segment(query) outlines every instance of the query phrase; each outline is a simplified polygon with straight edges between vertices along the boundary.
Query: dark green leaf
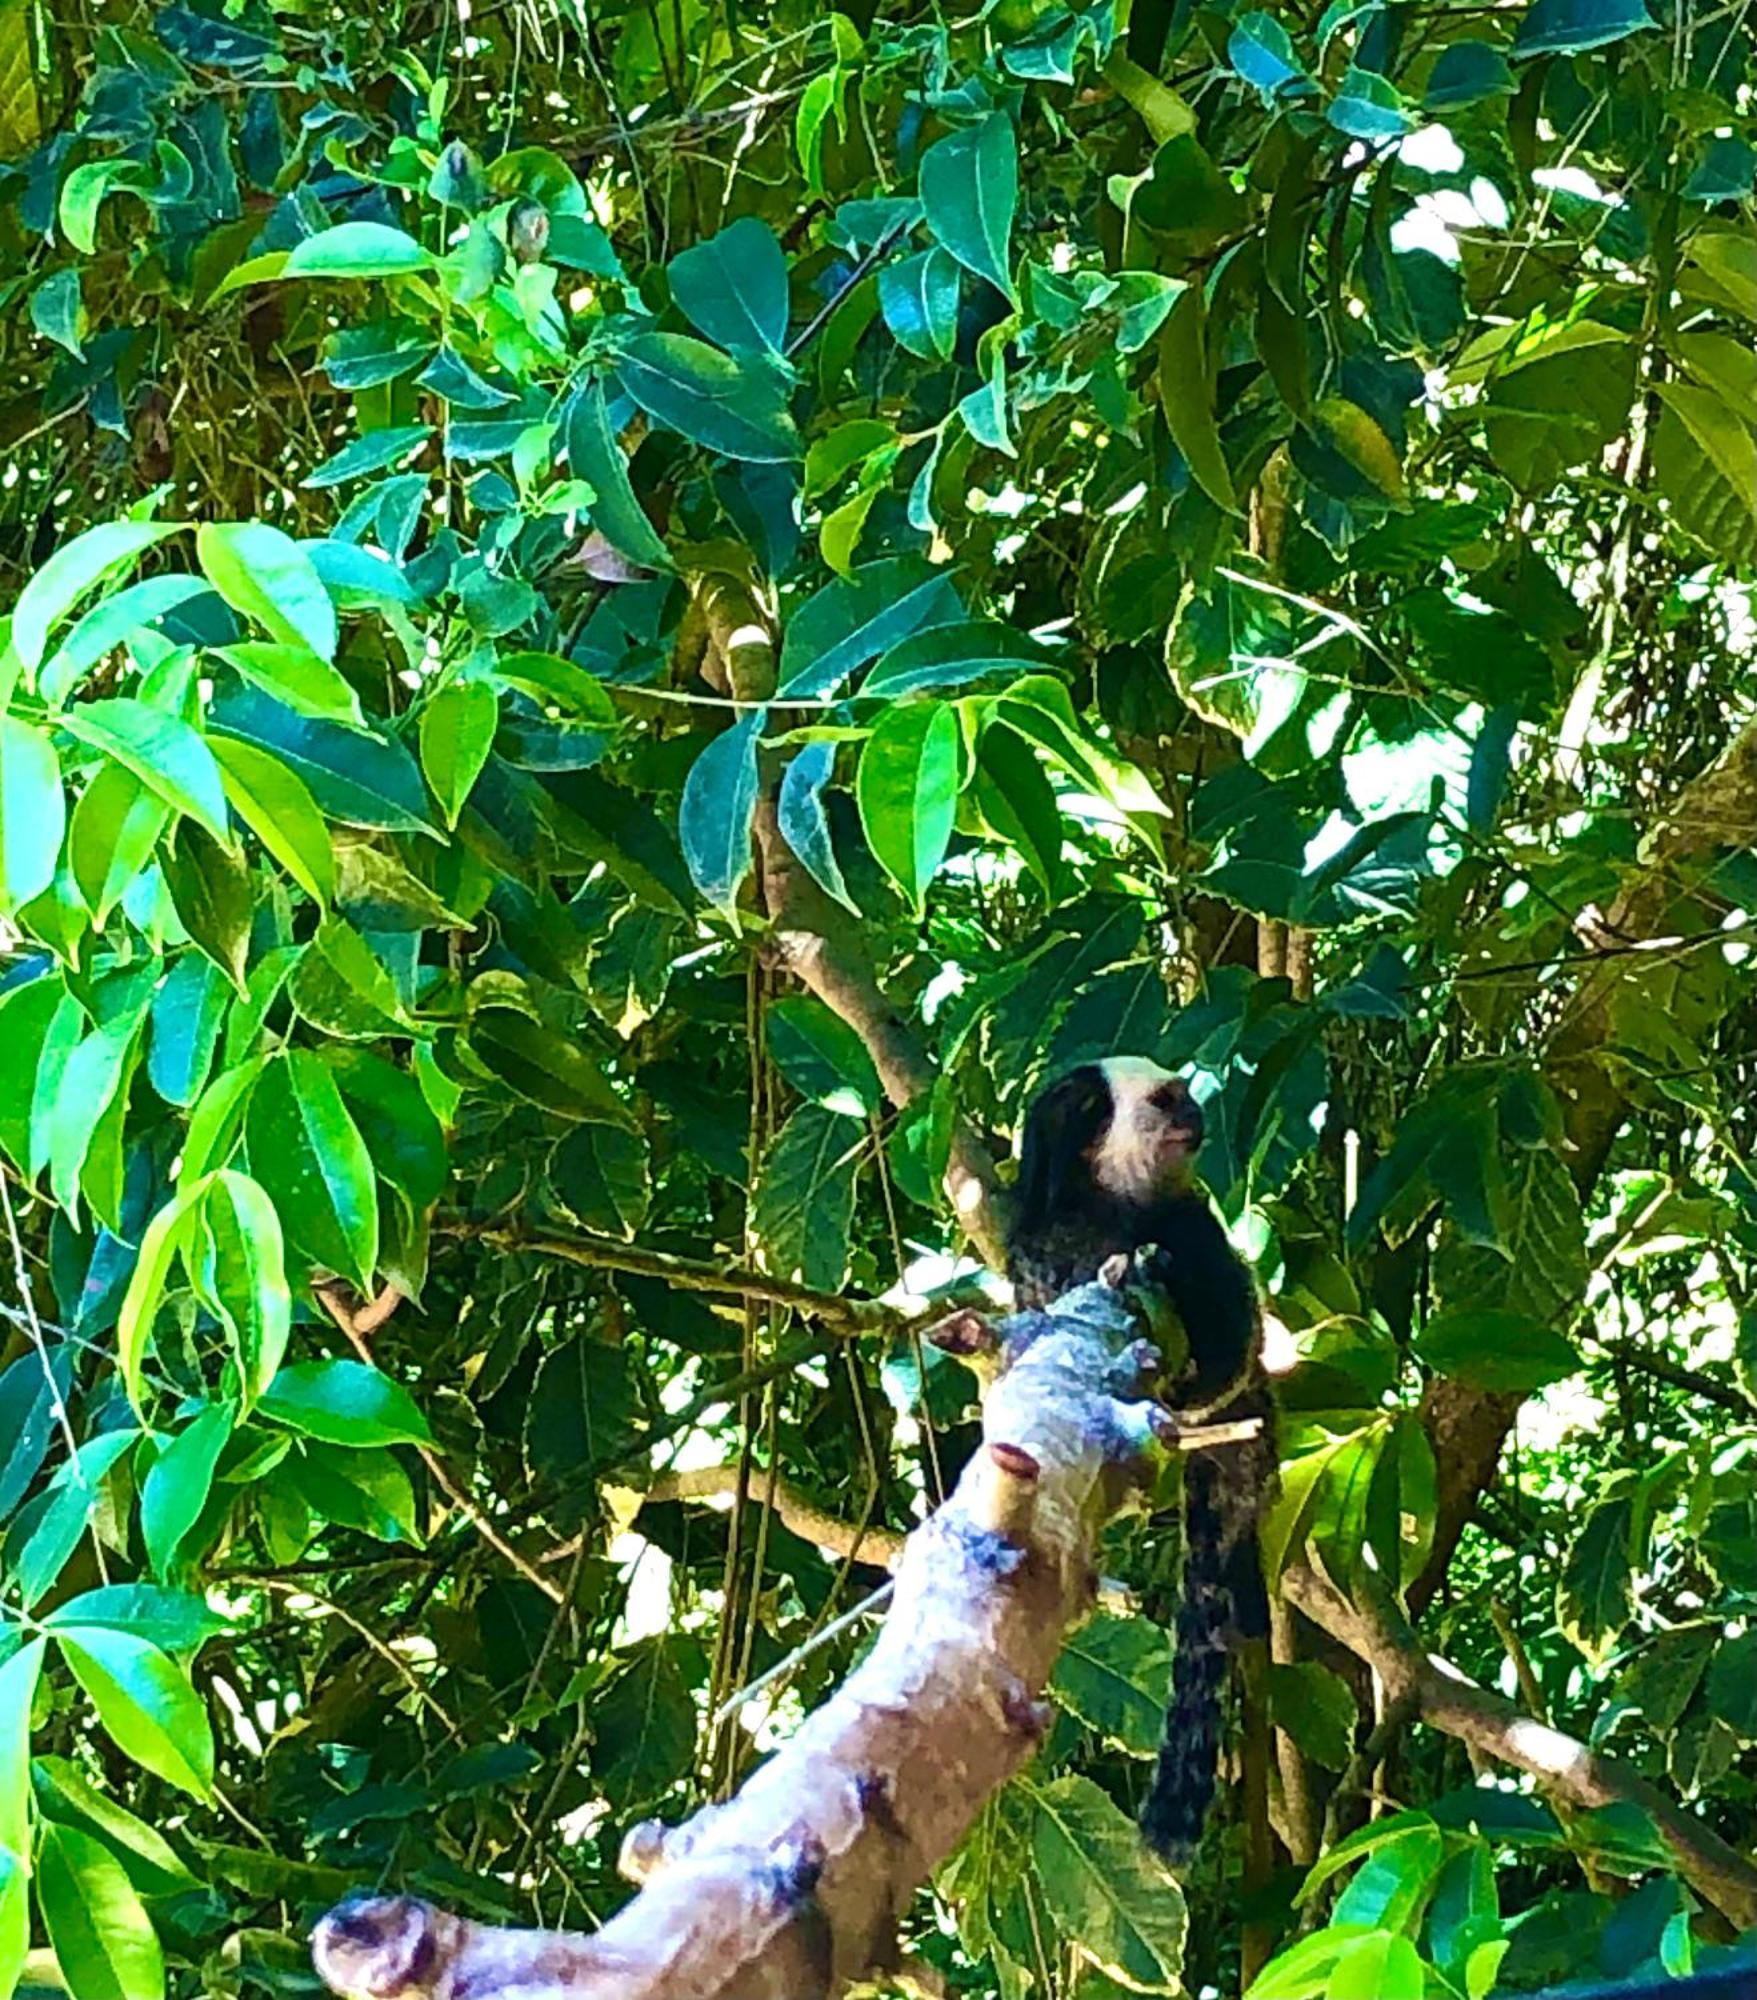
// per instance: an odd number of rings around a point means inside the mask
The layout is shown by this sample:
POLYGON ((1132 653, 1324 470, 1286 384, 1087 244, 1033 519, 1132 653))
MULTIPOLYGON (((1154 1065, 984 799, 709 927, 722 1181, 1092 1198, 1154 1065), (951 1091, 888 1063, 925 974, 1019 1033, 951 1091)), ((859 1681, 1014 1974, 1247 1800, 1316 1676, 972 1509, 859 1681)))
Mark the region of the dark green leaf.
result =
POLYGON ((730 458, 757 463, 778 463, 798 458, 801 445, 780 384, 771 372, 738 361, 688 335, 655 332, 638 335, 625 347, 617 366, 617 379, 632 399, 649 415, 694 442, 730 458))
POLYGON ((699 332, 725 349, 780 355, 785 341, 789 314, 788 274, 781 246, 767 223, 747 215, 712 237, 677 254, 667 269, 675 302, 699 332))
POLYGON ((1049 1690, 1057 1701, 1087 1726, 1134 1757, 1145 1758, 1155 1755, 1165 1732, 1170 1675, 1170 1647, 1167 1634, 1144 1617, 1121 1617, 1100 1613, 1071 1636, 1061 1653, 1049 1690))
POLYGON ((838 1291, 846 1272, 857 1170, 867 1141, 866 1128, 810 1102, 797 1107, 765 1153, 752 1204, 752 1225, 770 1271, 822 1291, 838 1291))
POLYGON ((1475 1388, 1495 1392, 1528 1393, 1577 1373, 1582 1365, 1578 1350, 1564 1335, 1516 1311, 1460 1305, 1431 1317, 1416 1340, 1415 1353, 1431 1368, 1475 1388))
POLYGON ((364 1294, 371 1295, 378 1248, 378 1217, 375 1180, 370 1157, 329 1068, 305 1050, 290 1049, 264 1071, 252 1094, 246 1121, 246 1139, 254 1177, 270 1195, 291 1244, 312 1263, 350 1278, 364 1294))
POLYGON ((772 1002, 765 1018, 768 1051, 794 1089, 813 1102, 856 1116, 875 1115, 882 1105, 882 1089, 870 1054, 857 1032, 814 996, 793 994, 772 1002))
POLYGON ((632 562, 660 570, 671 568, 671 557, 635 495, 623 452, 611 428, 602 384, 594 379, 583 386, 570 405, 565 432, 569 465, 574 475, 588 482, 594 493, 590 506, 591 520, 608 541, 632 562))
POLYGON ((431 1444, 433 1434, 407 1391, 378 1369, 352 1359, 336 1358, 295 1364, 282 1368, 263 1393, 260 1406, 262 1414, 304 1435, 349 1448, 400 1443, 431 1444))
POLYGON ((758 789, 758 752, 768 711, 759 707, 746 712, 707 745, 693 764, 684 788, 679 815, 679 836, 692 878, 706 899, 736 923, 738 891, 751 864, 751 827, 758 789))
POLYGON ((193 941, 242 993, 247 969, 254 895, 249 868, 237 851, 212 838, 199 824, 183 820, 161 858, 164 877, 179 918, 193 941))
POLYGON ((1516 57, 1545 53, 1575 53, 1601 47, 1657 25, 1641 0, 1535 0, 1519 26, 1513 50, 1516 57))
POLYGON ((302 778, 320 809, 330 817, 357 826, 389 831, 437 831, 430 819, 426 792, 413 759, 401 745, 298 714, 252 689, 236 690, 214 704, 210 719, 216 732, 237 737, 272 752, 302 778))
POLYGON ((1010 237, 1018 199, 1018 155, 1012 123, 1004 114, 994 113, 973 127, 951 133, 930 146, 920 161, 920 195, 927 224, 941 245, 966 268, 988 281, 1011 303, 1018 303, 1010 272, 1010 237))

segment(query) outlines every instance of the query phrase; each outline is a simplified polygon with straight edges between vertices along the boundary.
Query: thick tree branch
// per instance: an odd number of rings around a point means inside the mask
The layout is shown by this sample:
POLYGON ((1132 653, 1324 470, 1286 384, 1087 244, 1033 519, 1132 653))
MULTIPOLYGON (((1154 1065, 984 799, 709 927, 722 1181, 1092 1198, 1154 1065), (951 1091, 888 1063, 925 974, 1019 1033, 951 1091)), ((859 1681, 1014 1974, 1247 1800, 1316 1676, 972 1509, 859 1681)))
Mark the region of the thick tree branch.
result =
POLYGON ((962 1836, 986 1797, 1031 1756, 1050 1719, 1042 1694, 1069 1625, 1093 1602, 1095 1539, 1104 1522, 1138 1491, 1162 1451, 1212 1446, 1237 1425, 1180 1433, 1165 1413, 1136 1393, 1157 1358, 1142 1344, 1118 1286, 1099 1282, 1005 1325, 1002 1370, 984 1401, 983 1439, 949 1500, 905 1542, 890 1613, 867 1659, 734 1798, 671 1830, 637 1826, 624 1845, 623 1867, 644 1889, 594 1937, 487 1928, 402 1898, 364 1900, 335 1910, 318 1925, 312 1945, 319 1974, 337 1991, 379 1999, 490 2000, 515 1992, 524 2000, 829 2000, 862 1976, 894 1964, 896 1921, 917 1887, 962 1836))
POLYGON ((1741 1930, 1757 1925, 1757 1868, 1648 1780, 1617 1760, 1593 1751, 1574 1737, 1529 1715, 1501 1695, 1471 1683, 1449 1662, 1426 1652, 1395 1606, 1364 1591, 1351 1601, 1314 1568, 1296 1564, 1281 1579, 1286 1598, 1343 1645, 1371 1664, 1384 1681, 1389 1703, 1500 1762, 1528 1772, 1553 1794, 1583 1808, 1633 1802, 1649 1814, 1688 1883, 1741 1930))

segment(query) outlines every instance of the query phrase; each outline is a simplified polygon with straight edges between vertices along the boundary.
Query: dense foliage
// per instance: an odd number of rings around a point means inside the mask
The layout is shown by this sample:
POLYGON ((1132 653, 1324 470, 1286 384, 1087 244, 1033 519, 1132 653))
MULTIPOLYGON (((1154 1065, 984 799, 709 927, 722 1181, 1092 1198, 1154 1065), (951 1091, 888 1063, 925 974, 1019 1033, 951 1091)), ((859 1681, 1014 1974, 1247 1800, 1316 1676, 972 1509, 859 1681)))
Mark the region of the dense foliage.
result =
MULTIPOLYGON (((0 1129, 10 1290, 0 1340, 0 1986, 61 1976, 78 2000, 303 1987, 303 1926, 340 1892, 389 1881, 482 1916, 588 1925, 616 1904, 621 1834, 731 1784, 864 1643, 856 1619, 728 1722, 713 1711, 871 1589, 874 1553, 942 1489, 972 1442, 972 1379, 887 1323, 811 1301, 946 1286, 964 1243, 941 1180, 971 1130, 1005 1144, 1034 1081, 1079 1056, 1128 1049, 1192 1068, 1211 1110, 1206 1174, 1294 1352, 1273 1553, 1396 1583, 1435 1649, 1571 1733, 1620 1750, 1748 1855, 1757 1839, 1757 1003, 1747 939, 1757 901, 1757 249, 1750 9, 1706 0, 1339 0, 1318 9, 999 0, 971 14, 692 0, 0 6, 0 606, 0 1129)), ((1244 1827, 1223 1811, 1187 1888, 1189 1986, 1236 1981, 1243 1922, 1287 1947, 1265 1993, 1464 1994, 1664 1966, 1731 1935, 1641 1813, 1477 1778, 1457 1741, 1374 1722, 1371 1678, 1293 1620, 1274 1668, 1276 1867, 1246 1871, 1244 1827)), ((1185 1904, 1130 1831, 1167 1671, 1157 1620, 1106 1613, 1074 1642, 1045 1752, 988 1810, 913 1929, 955 1993, 1109 1996, 1175 1989, 1185 1904)), ((1166 1523, 1118 1532, 1110 1566, 1163 1617, 1176 1554, 1166 1523)))

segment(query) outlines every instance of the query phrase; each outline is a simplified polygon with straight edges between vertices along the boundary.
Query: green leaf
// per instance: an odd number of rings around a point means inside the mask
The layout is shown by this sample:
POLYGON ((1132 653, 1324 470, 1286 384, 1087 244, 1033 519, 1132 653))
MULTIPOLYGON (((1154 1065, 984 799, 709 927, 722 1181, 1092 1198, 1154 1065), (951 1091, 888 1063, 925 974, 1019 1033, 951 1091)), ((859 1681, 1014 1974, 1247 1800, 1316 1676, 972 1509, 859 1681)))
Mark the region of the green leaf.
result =
POLYGON ((270 641, 245 641, 215 649, 247 680, 299 715, 355 726, 365 726, 357 694, 338 669, 304 645, 270 641))
POLYGON ((863 749, 857 776, 856 797, 869 846, 912 905, 919 911, 927 885, 945 856, 953 828, 960 777, 961 738, 955 709, 941 703, 909 703, 890 708, 863 749))
POLYGON ((433 427, 427 424, 390 425, 375 429, 341 447, 300 480, 301 490, 320 491, 376 473, 407 459, 434 435, 433 427))
POLYGON ((1319 2000, 1337 1963, 1350 1953, 1362 1934, 1358 1927, 1327 1926, 1313 1935, 1307 1936, 1271 1960, 1246 1991, 1245 2000, 1319 2000))
POLYGON ((1423 106, 1430 111, 1459 109, 1497 95, 1510 95, 1516 84, 1504 52, 1494 44, 1476 40, 1463 40, 1443 48, 1430 71, 1423 106))
POLYGON ((120 1863, 99 1840, 75 1828, 50 1822, 44 1828, 36 1869, 36 1895, 57 1964, 75 2000, 164 2000, 165 1976, 161 1947, 146 1910, 120 1863))
POLYGON ((1259 10, 1240 16, 1228 40, 1227 57, 1235 72, 1270 101, 1285 93, 1291 95, 1310 87, 1287 31, 1274 16, 1259 10))
POLYGON ((1348 1766, 1358 1716, 1354 1697, 1346 1682, 1328 1668, 1309 1660, 1270 1666, 1270 1713, 1275 1726, 1285 1732, 1305 1756, 1327 1769, 1340 1772, 1348 1766))
POLYGON ((822 799, 823 790, 833 773, 836 745, 828 740, 806 744, 789 763, 783 775, 777 802, 777 822, 784 841, 816 882, 835 900, 858 915, 858 908, 848 892, 834 850, 830 827, 822 799))
POLYGON ((882 1089, 874 1063, 858 1033, 813 995, 785 995, 771 1005, 764 1020, 768 1052, 794 1089, 812 1101, 853 1116, 876 1115, 883 1103, 882 1089))
POLYGON ((281 1467, 280 1476, 316 1515, 381 1540, 420 1546, 422 1539, 416 1519, 414 1495, 409 1475, 387 1446, 370 1449, 332 1446, 317 1440, 298 1444, 281 1467))
POLYGON ((326 1049, 323 1057, 337 1077, 342 1093, 361 1130, 379 1176, 402 1192, 417 1212, 431 1207, 443 1194, 450 1176, 445 1134, 415 1078, 378 1053, 362 1048, 326 1049))
POLYGON ((1007 625, 992 619, 971 619, 937 623, 906 635, 888 648, 859 689, 860 698, 895 697, 914 692, 966 686, 983 678, 1043 668, 1048 657, 1043 648, 1007 625))
POLYGON ((1576 53, 1605 46, 1657 25, 1641 0, 1536 0, 1522 20, 1514 40, 1513 53, 1517 57, 1548 53, 1576 53))
POLYGON ((140 1639, 167 1653, 193 1653, 209 1638, 228 1629, 228 1620, 212 1612, 202 1597, 190 1591, 143 1583, 102 1585, 63 1602, 44 1622, 47 1629, 106 1627, 140 1639))
POLYGON ((281 1224, 272 1201, 255 1179, 225 1167, 212 1176, 202 1204, 200 1237, 189 1239, 191 1250, 199 1243, 193 1271, 198 1293, 227 1329, 242 1385, 242 1408, 246 1414, 278 1370, 290 1330, 291 1301, 284 1270, 281 1224))
POLYGON ((95 773, 74 809, 68 840, 68 863, 91 914, 94 928, 102 928, 110 913, 143 873, 171 816, 172 807, 120 763, 107 763, 95 773))
POLYGON ((594 525, 628 560, 651 569, 668 570, 673 565, 664 544, 635 495, 626 459, 611 427, 602 383, 594 379, 584 384, 570 405, 565 430, 569 467, 575 476, 585 480, 594 491, 589 511, 594 525))
POLYGON ((878 297, 886 325, 904 350, 924 361, 950 361, 955 350, 961 281, 958 261, 946 249, 936 246, 884 267, 878 272, 878 297))
POLYGON ((1757 434, 1716 392, 1678 382, 1657 387, 1665 408, 1653 443, 1654 474, 1682 526, 1712 554, 1748 560, 1757 549, 1757 434))
POLYGON ((1633 1492, 1624 1489, 1596 1502, 1587 1512, 1567 1552, 1557 1584, 1556 1613, 1562 1632, 1596 1665, 1601 1664, 1619 1639, 1633 1608, 1635 1515, 1633 1492))
POLYGON ((432 1444, 432 1432, 406 1390, 376 1368, 356 1360, 337 1358, 295 1364, 282 1368, 262 1397, 260 1413, 306 1436, 352 1448, 399 1443, 432 1444))
POLYGON ((779 693, 807 698, 832 694, 848 676, 921 628, 963 619, 964 608, 948 577, 916 557, 900 557, 867 564, 825 586, 790 615, 784 632, 779 693))
POLYGON ((1320 434, 1352 468, 1389 499, 1400 502, 1406 497, 1403 469, 1395 447, 1381 426, 1357 403, 1336 394, 1319 400, 1313 414, 1320 434))
POLYGON ((73 1457, 59 1467, 41 1501, 40 1512, 35 1502, 22 1547, 9 1543, 8 1563, 19 1597, 28 1611, 58 1579, 76 1546, 111 1500, 100 1485, 120 1458, 135 1446, 140 1433, 129 1428, 109 1431, 87 1440, 73 1457))
POLYGON ((1749 1629, 1722 1642, 1708 1671, 1704 1694, 1709 1709, 1745 1746, 1757 1741, 1757 1629, 1749 1629))
POLYGON ((22 1858, 29 1854, 30 1740, 33 1705, 46 1642, 40 1638, 26 1641, 0 1664, 0 1850, 22 1858))
POLYGON ((611 1235, 632 1236, 646 1217, 651 1191, 649 1148, 643 1133, 603 1123, 581 1124, 560 1141, 550 1159, 549 1176, 557 1197, 582 1225, 611 1235))
POLYGON ((1390 1931, 1375 1931, 1351 1944, 1342 1954, 1325 1987, 1325 2000, 1423 2000, 1427 1989, 1425 1972, 1415 1945, 1406 1937, 1390 1931))
POLYGON ((248 866, 235 850, 211 838, 198 824, 182 822, 161 858, 163 874, 178 916, 193 941, 231 981, 240 994, 245 988, 255 890, 248 866))
POLYGON ((1488 1392, 1526 1394, 1578 1373, 1583 1364, 1578 1350, 1563 1334, 1517 1311, 1459 1305, 1430 1318, 1415 1341, 1415 1354, 1438 1373, 1488 1392))
POLYGON ((231 805, 264 847, 320 906, 327 906, 335 891, 335 864, 327 828, 310 790, 298 774, 276 756, 242 739, 218 735, 211 743, 231 805))
POLYGON ((1061 894, 1063 838, 1061 809, 1053 787, 1032 747, 1006 724, 994 720, 979 737, 974 789, 977 806, 988 826, 1012 845, 1042 885, 1051 903, 1061 894))
MULTIPOLYGON (((1427 1900, 1445 1856, 1445 1840, 1438 1825, 1415 1823, 1405 1826, 1393 1837, 1376 1845, 1353 1876, 1334 1907, 1335 1922, 1360 1923, 1398 1931, 1408 1928, 1427 1900)), ((1422 2000, 1419 1983, 1414 2000, 1422 2000)))
POLYGON ((537 1371, 526 1419, 524 1449, 530 1471, 573 1493, 589 1493, 606 1472, 637 1451, 643 1432, 639 1395, 626 1352, 588 1334, 580 1334, 548 1354, 537 1371))
POLYGON ((547 707, 557 705, 573 717, 609 728, 618 724, 618 713, 602 682, 588 668, 554 654, 533 650, 523 650, 501 656, 495 667, 495 677, 547 707))
POLYGON ((499 703, 495 690, 483 681, 458 681, 443 687, 422 706, 419 723, 419 745, 422 770, 444 814, 447 826, 454 827, 492 747, 499 718, 499 703))
POLYGON ((163 1443, 142 1484, 140 1507, 141 1532, 154 1573, 162 1577, 173 1574, 178 1565, 179 1550, 208 1503, 218 1459, 233 1435, 237 1412, 233 1403, 209 1404, 173 1438, 163 1443))
POLYGON ((758 788, 758 754, 768 711, 759 707, 747 711, 705 747, 692 766, 684 786, 679 815, 679 834, 690 876, 705 898, 736 924, 738 891, 751 864, 751 828, 758 788))
POLYGON ((218 843, 230 839, 223 781, 212 751, 202 735, 181 718, 136 699, 116 698, 84 703, 63 713, 61 725, 79 741, 113 759, 136 776, 172 808, 194 820, 218 843))
POLYGON ((262 522, 206 523, 197 532, 199 563, 215 588, 231 607, 266 628, 282 644, 305 649, 325 661, 333 661, 338 637, 335 607, 308 555, 284 532, 262 522))
POLYGON ((711 237, 677 254, 667 267, 673 298, 679 309, 706 338, 734 352, 783 353, 789 317, 789 284, 785 257, 772 229, 755 216, 745 216, 711 237))
POLYGON ((283 277, 365 279, 399 275, 435 269, 438 261, 406 232, 386 224, 369 221, 344 222, 303 240, 293 248, 283 269, 283 277))
POLYGON ((751 1226, 762 1248, 766 1269, 824 1292, 839 1290, 846 1274, 857 1170, 868 1139, 865 1127, 809 1102, 795 1108, 765 1153, 752 1199, 751 1226))
POLYGON ((919 189, 926 221, 935 238, 960 264, 995 287, 1015 307, 1018 302, 1010 273, 1010 238, 1018 197, 1018 164, 1016 140, 1010 118, 997 111, 975 126, 948 134, 929 147, 920 160, 919 189))
POLYGON ((689 335, 654 332, 637 335, 624 349, 615 369, 620 385, 649 416, 696 443, 727 457, 753 463, 782 463, 800 456, 800 441, 781 386, 772 374, 739 362, 689 335))
POLYGON ((1386 77, 1354 65, 1348 70, 1327 114, 1330 125, 1345 135, 1372 145, 1385 144, 1410 132, 1413 123, 1395 86, 1386 77))
POLYGON ((470 1022, 470 1048, 481 1063, 525 1100, 569 1120, 629 1125, 630 1115, 593 1059, 575 1042, 512 1009, 498 1007, 479 1010, 470 1022))
POLYGON ((0 916, 7 916, 48 889, 53 881, 66 825, 65 801, 55 747, 46 732, 12 715, 0 714, 0 916))
POLYGON ((1059 1704, 1107 1741, 1137 1758, 1154 1757, 1165 1732, 1171 1658, 1168 1635, 1148 1619, 1099 1613, 1071 1636, 1060 1655, 1049 1691, 1059 1704))
POLYGON ((162 1835, 94 1785, 69 1758, 42 1754, 32 1761, 31 1774, 39 1807, 46 1819, 96 1838, 122 1866, 136 1890, 144 1896, 180 1894, 200 1888, 195 1876, 162 1835))
POLYGON ((1069 1774, 1035 1790, 1036 1816, 1031 1839, 1037 1879, 1053 1934, 1073 1942, 1101 1969, 1136 1993, 1178 1993, 1185 1927, 1185 1904, 1175 1881, 1142 1845, 1137 1829, 1091 1779, 1069 1774))
POLYGON ((99 524, 60 547, 26 583, 12 615, 11 642, 27 677, 33 677, 42 661, 50 631, 89 591, 158 543, 180 530, 182 524, 126 520, 99 524))
POLYGON ((214 703, 209 722, 217 735, 236 736, 271 751, 301 776, 324 815, 354 826, 393 832, 437 832, 429 818, 428 798, 415 762, 403 745, 301 715, 253 690, 242 688, 214 703))
POLYGON ((291 969, 287 993, 297 1014, 326 1034, 371 1042, 391 1030, 411 1031, 394 979, 362 935, 341 917, 326 918, 291 969))
POLYGON ((209 589, 204 579, 184 574, 150 577, 106 596, 84 613, 43 665, 38 676, 39 691, 47 704, 58 707, 92 668, 114 650, 209 589))
POLYGON ((188 1178, 190 1169, 185 1162, 185 1176, 171 1200, 161 1207, 148 1223, 120 1310, 117 1328, 117 1359, 127 1393, 137 1413, 143 1409, 142 1370, 155 1319, 167 1289, 172 1263, 195 1228, 196 1211, 205 1188, 205 1180, 188 1178))
POLYGON ((74 1210, 80 1193, 80 1174, 105 1116, 119 1093, 125 1094, 138 1060, 139 1030, 147 996, 142 992, 134 1003, 81 1040, 68 1056, 48 1118, 48 1148, 51 1190, 62 1205, 74 1210))
POLYGON ((265 1070, 252 1095, 246 1121, 246 1140, 252 1173, 273 1202, 290 1244, 312 1263, 348 1277, 364 1295, 371 1296, 379 1242, 376 1180, 367 1148, 341 1097, 334 1075, 315 1055, 291 1048, 265 1070))
POLYGON ((205 1800, 211 1790, 214 1766, 213 1740, 205 1705, 181 1667, 159 1647, 133 1633, 92 1625, 56 1624, 55 1635, 68 1666, 93 1703, 103 1727, 118 1747, 138 1764, 181 1789, 205 1800))

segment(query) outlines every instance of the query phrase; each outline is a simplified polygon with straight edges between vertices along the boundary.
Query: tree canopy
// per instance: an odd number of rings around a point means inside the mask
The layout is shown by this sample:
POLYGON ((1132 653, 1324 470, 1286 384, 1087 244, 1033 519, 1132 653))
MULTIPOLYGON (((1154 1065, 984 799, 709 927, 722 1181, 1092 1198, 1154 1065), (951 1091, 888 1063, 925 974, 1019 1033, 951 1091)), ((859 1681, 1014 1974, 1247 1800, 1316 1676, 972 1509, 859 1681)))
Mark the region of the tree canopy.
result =
POLYGON ((1757 983, 1757 238, 1750 9, 1706 0, 1336 0, 1318 9, 996 0, 974 11, 722 0, 0 3, 0 1193, 0 1987, 64 1984, 75 2000, 310 1991, 304 1930, 341 1893, 388 1882, 486 1920, 590 1927, 617 1906, 622 1835, 726 1790, 844 1675, 871 1632, 851 1611, 974 1446, 975 1376, 919 1339, 924 1312, 993 1259, 1011 1137, 1038 1082, 1092 1055, 1144 1053, 1191 1074, 1207 1107, 1204 1179, 1264 1287, 1284 1417, 1269 1559, 1291 1581, 1270 1678, 1272 1852, 1227 1808, 1180 1888, 1131 1830, 1160 1723, 1178 1559, 1170 1503, 1105 1543, 1115 1596, 1063 1655, 1043 1750, 988 1806, 908 1928, 951 1994, 1086 2000, 1228 1985, 1270 1950, 1263 2000, 1488 1992, 1693 1965, 1757 1921, 1757 983), (1510 1714, 1558 1732, 1509 1776, 1510 1714), (1420 1680, 1430 1649, 1499 1709, 1420 1680))

